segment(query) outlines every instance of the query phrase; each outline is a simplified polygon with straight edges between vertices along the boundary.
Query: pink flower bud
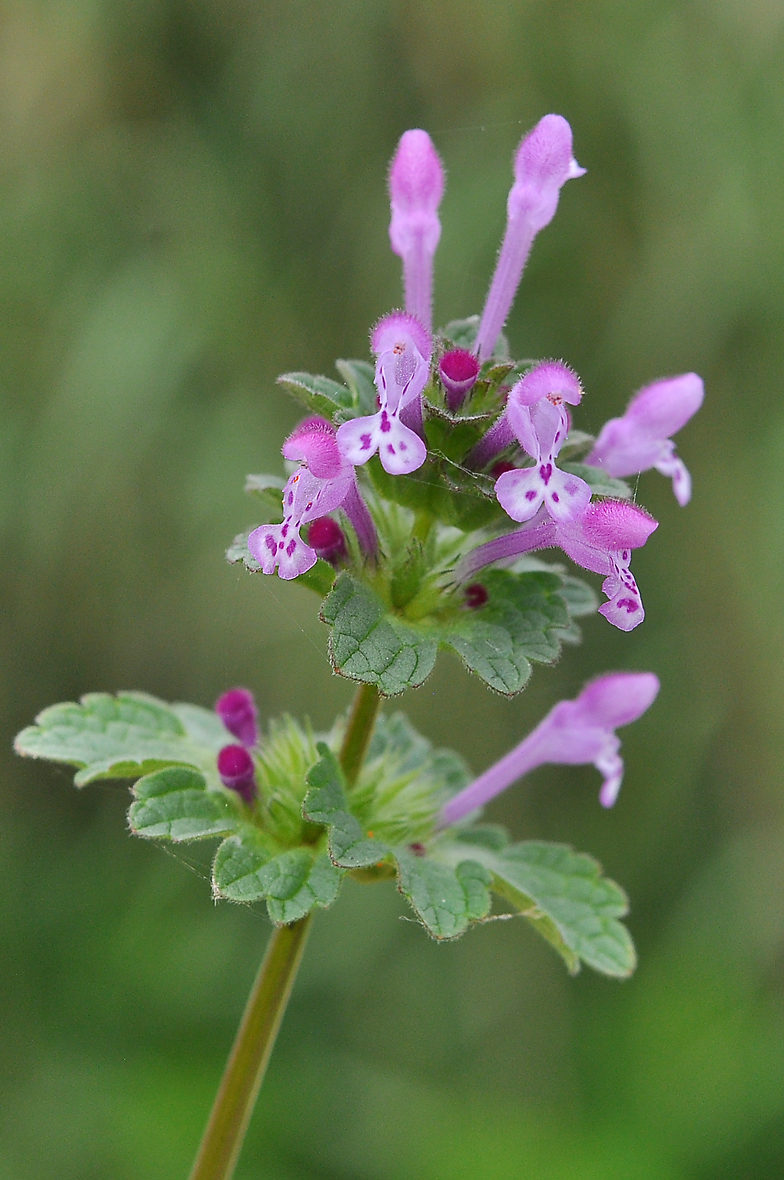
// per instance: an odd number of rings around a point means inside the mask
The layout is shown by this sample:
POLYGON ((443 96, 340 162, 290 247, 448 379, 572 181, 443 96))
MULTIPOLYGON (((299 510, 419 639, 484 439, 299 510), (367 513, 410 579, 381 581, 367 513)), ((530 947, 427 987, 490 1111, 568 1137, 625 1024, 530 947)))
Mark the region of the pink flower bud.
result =
POLYGON ((246 747, 252 747, 257 744, 258 734, 257 709, 253 695, 249 690, 242 688, 234 688, 224 693, 215 704, 215 710, 228 731, 246 747))
POLYGON ((329 515, 313 521, 309 527, 307 542, 310 547, 314 549, 318 557, 335 566, 340 565, 348 555, 344 533, 338 524, 329 515))
POLYGON ((224 786, 240 795, 248 806, 252 804, 257 792, 253 760, 245 747, 238 745, 227 745, 220 750, 217 760, 218 773, 224 786))
POLYGON ((454 349, 444 354, 439 363, 439 373, 446 395, 447 404, 452 413, 458 409, 476 382, 479 371, 479 362, 473 354, 464 349, 454 349))
POLYGON ((482 316, 475 346, 479 358, 484 359, 491 355, 511 308, 535 235, 551 221, 556 211, 561 187, 568 180, 585 174, 572 156, 572 133, 568 122, 560 116, 551 114, 544 117, 522 141, 515 156, 514 167, 515 182, 509 194, 507 205, 507 225, 495 272, 482 316))
POLYGON ((432 322, 432 292, 433 260, 440 236, 441 229, 437 211, 443 194, 444 176, 442 164, 429 136, 424 130, 412 129, 403 134, 392 162, 389 175, 389 189, 392 214, 389 231, 392 250, 403 259, 406 310, 416 315, 429 330, 432 322))

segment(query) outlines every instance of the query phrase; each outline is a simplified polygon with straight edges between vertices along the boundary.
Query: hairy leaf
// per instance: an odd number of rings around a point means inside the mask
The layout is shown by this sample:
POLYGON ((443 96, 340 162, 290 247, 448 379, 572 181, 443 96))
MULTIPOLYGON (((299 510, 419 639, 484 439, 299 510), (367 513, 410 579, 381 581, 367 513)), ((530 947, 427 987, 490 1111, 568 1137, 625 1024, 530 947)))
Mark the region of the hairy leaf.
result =
POLYGON ((209 791, 203 775, 191 767, 173 766, 152 773, 139 780, 133 790, 135 801, 130 807, 128 815, 129 826, 134 833, 149 838, 161 838, 179 842, 202 839, 235 831, 238 823, 237 807, 220 791, 209 791))
POLYGON ((426 855, 419 855, 409 849, 397 849, 396 854, 399 873, 398 888, 407 899, 425 928, 437 940, 455 939, 466 930, 470 922, 485 917, 490 909, 490 872, 476 860, 466 858, 453 867, 426 855))
POLYGON ((213 887, 216 895, 230 900, 249 903, 265 899, 271 920, 278 924, 285 924, 298 920, 316 906, 324 908, 332 904, 337 896, 343 871, 335 867, 326 855, 308 847, 296 848, 275 854, 259 831, 248 826, 222 843, 217 852, 213 867, 213 887))
POLYGON ((331 420, 337 410, 353 410, 353 399, 351 391, 347 387, 324 376, 316 376, 303 372, 293 372, 279 376, 276 381, 300 401, 310 412, 331 420))
POLYGON ((360 584, 346 572, 338 577, 333 589, 322 605, 321 618, 332 627, 329 643, 329 655, 335 671, 348 678, 374 684, 384 696, 395 696, 407 688, 419 686, 432 671, 436 657, 436 643, 395 617, 385 613, 384 606, 370 589, 360 584))
POLYGON ((231 739, 220 723, 216 726, 213 713, 195 706, 172 706, 151 696, 136 692, 121 692, 115 696, 99 693, 85 695, 78 703, 65 703, 51 706, 38 715, 35 725, 28 727, 17 736, 14 749, 20 754, 68 764, 80 768, 74 781, 78 787, 103 778, 136 778, 169 765, 190 765, 215 776, 215 760, 219 749, 231 739))
POLYGON ((375 864, 388 855, 389 849, 383 842, 367 835, 356 817, 350 812, 346 796, 344 777, 335 755, 325 743, 319 742, 317 748, 321 758, 306 776, 310 788, 303 803, 303 814, 305 818, 327 827, 330 856, 333 863, 342 868, 359 868, 375 864))

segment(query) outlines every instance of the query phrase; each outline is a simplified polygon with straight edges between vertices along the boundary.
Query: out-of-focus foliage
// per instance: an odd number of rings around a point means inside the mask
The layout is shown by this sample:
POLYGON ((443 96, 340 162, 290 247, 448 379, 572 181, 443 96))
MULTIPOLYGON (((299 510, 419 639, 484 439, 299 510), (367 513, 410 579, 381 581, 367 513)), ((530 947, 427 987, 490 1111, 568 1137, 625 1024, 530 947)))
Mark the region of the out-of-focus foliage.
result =
POLYGON ((524 131, 550 109, 569 117, 586 177, 565 189, 555 222, 538 239, 508 330, 517 354, 565 356, 586 383, 583 423, 596 430, 645 381, 693 368, 706 378, 706 406, 677 440, 695 478, 695 501, 682 512, 657 474, 642 476, 636 493, 662 525, 634 562, 648 611, 643 628, 627 637, 590 618, 585 641, 511 703, 491 694, 448 659, 407 705, 418 728, 482 768, 589 675, 615 666, 656 670, 664 685, 654 711, 623 735, 628 777, 615 812, 599 809, 592 770, 543 771, 494 805, 517 839, 546 838, 591 848, 629 892, 641 966, 631 983, 568 977, 523 924, 491 924, 444 948, 423 937, 390 887, 350 884, 336 909, 320 917, 238 1173, 238 1180, 565 1180, 778 1180, 784 1170, 784 671, 782 486, 784 482, 784 8, 770 0, 513 0, 406 2, 375 0, 104 0, 14 1, 0 15, 0 301, 0 450, 2 759, 0 1016, 3 1040, 0 1154, 1 1180, 173 1180, 186 1174, 268 927, 256 911, 205 901, 205 862, 129 840, 123 828, 127 794, 113 785, 79 796, 66 773, 11 758, 10 737, 47 703, 127 686, 208 705, 230 684, 248 683, 267 712, 307 713, 323 728, 351 694, 331 673, 312 595, 224 564, 223 549, 258 513, 241 491, 246 471, 278 470, 280 438, 299 413, 273 380, 282 371, 329 372, 333 356, 365 356, 368 324, 400 300, 398 261, 388 251, 385 167, 401 131, 427 127, 449 168, 435 306, 439 322, 479 310, 502 229, 511 151, 524 131))

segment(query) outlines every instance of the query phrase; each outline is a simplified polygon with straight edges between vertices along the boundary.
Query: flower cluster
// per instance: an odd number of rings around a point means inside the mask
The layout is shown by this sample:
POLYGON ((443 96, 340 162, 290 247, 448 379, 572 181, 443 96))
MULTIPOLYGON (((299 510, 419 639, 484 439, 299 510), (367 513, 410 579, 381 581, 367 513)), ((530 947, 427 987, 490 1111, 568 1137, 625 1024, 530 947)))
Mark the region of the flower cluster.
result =
POLYGON ((376 412, 306 418, 283 444, 283 457, 297 464, 283 490, 283 521, 255 529, 247 546, 263 571, 288 580, 308 571, 320 557, 337 567, 350 561, 344 533, 333 515, 340 509, 356 536, 358 561, 366 567, 379 556, 376 526, 356 472, 374 457, 389 477, 409 477, 439 457, 432 423, 481 423, 479 434, 454 462, 462 476, 486 487, 488 474, 494 481, 493 492, 509 524, 487 540, 471 532, 456 565, 454 584, 461 587, 490 562, 508 563, 533 550, 558 547, 581 567, 604 575, 605 617, 620 630, 633 630, 645 617, 641 597, 629 567, 632 550, 643 545, 658 523, 625 496, 619 479, 655 468, 672 479, 677 502, 685 506, 692 492, 689 474, 671 438, 702 405, 703 382, 693 373, 650 383, 633 398, 624 415, 607 422, 595 440, 582 434, 585 463, 558 466, 562 450, 575 451, 571 414, 584 397, 580 379, 564 362, 549 360, 520 367, 507 362, 503 330, 536 235, 553 219, 564 183, 585 174, 574 158, 570 125, 559 115, 547 115, 523 139, 514 158, 514 181, 508 197, 506 232, 480 321, 463 321, 465 339, 455 343, 448 328, 432 336, 433 262, 441 231, 438 210, 444 188, 444 168, 426 131, 412 130, 403 134, 390 168, 391 246, 403 261, 405 309, 385 316, 372 331, 376 412), (471 396, 485 397, 475 414, 471 396), (310 523, 307 541, 299 532, 310 523))

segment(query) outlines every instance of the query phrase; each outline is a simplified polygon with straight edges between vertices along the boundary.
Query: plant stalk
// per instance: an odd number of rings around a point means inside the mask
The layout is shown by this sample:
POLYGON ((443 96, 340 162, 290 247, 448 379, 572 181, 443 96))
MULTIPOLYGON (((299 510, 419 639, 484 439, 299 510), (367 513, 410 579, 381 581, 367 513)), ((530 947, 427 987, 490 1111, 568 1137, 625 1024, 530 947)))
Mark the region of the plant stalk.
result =
POLYGON ((300 963, 312 917, 310 913, 298 921, 274 930, 248 1000, 189 1180, 231 1180, 250 1119, 300 963))
POLYGON ((380 694, 374 685, 362 683, 358 688, 351 709, 339 756, 339 760, 349 787, 354 786, 366 754, 380 706, 380 694))
MULTIPOLYGON (((189 1180, 231 1180, 254 1107, 301 960, 312 918, 310 914, 298 921, 274 930, 248 1000, 189 1180)), ((360 684, 352 705, 339 757, 348 785, 355 784, 371 738, 380 703, 380 695, 373 685, 360 684)))

